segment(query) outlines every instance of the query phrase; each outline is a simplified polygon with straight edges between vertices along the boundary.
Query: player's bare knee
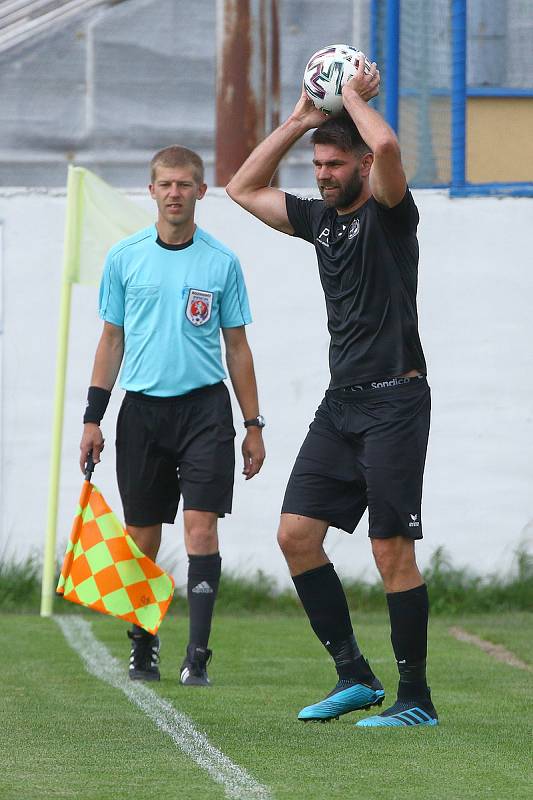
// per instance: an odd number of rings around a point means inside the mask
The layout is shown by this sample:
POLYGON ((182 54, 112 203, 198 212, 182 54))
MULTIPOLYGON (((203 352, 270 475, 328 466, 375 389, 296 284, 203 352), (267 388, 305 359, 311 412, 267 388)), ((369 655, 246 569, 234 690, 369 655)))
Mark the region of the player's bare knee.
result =
POLYGON ((289 523, 282 522, 278 530, 277 540, 281 550, 286 557, 297 556, 308 549, 308 540, 304 533, 289 523))
POLYGON ((296 558, 299 562, 302 557, 307 561, 313 562, 321 560, 324 554, 323 549, 323 542, 328 525, 324 522, 310 518, 288 513, 283 513, 281 519, 277 538, 280 547, 286 559, 290 561, 296 558))
POLYGON ((387 582, 387 580, 390 580, 394 573, 394 566, 392 560, 386 556, 380 553, 374 553, 374 558, 376 566, 378 570, 383 581, 387 582))
POLYGON ((216 525, 207 525, 199 523, 187 526, 185 533, 186 542, 188 551, 199 554, 215 552, 218 548, 218 538, 216 525))
POLYGON ((277 538, 278 544, 280 548, 284 555, 288 555, 292 552, 294 545, 293 539, 290 530, 282 525, 280 526, 277 533, 277 538))
POLYGON ((404 574, 408 574, 414 569, 416 569, 416 563, 414 549, 414 543, 404 537, 394 537, 384 539, 372 538, 372 549, 376 565, 381 576, 385 582, 395 579, 404 574))

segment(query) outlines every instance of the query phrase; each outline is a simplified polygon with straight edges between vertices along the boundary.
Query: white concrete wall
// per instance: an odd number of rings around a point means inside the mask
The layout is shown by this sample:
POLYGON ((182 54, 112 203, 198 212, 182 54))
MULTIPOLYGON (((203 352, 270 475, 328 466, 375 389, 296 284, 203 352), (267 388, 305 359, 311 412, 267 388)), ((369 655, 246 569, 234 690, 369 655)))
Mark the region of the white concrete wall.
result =
MULTIPOLYGON (((532 199, 449 199, 445 193, 420 190, 414 194, 420 209, 420 324, 433 394, 433 419, 425 482, 424 517, 425 538, 418 548, 422 566, 437 546, 444 545, 456 565, 467 565, 483 574, 508 569, 516 546, 533 538, 533 358, 531 223, 532 199)), ((262 410, 269 424, 265 431, 268 458, 261 475, 246 484, 237 471, 234 513, 220 523, 224 566, 240 572, 261 568, 286 584, 286 569, 275 542, 279 509, 290 467, 328 381, 327 359, 328 341, 323 300, 312 246, 271 231, 242 211, 216 188, 198 206, 198 222, 238 252, 246 274, 255 323, 248 328, 256 363, 262 410)), ((65 200, 63 192, 0 190, 0 222, 3 226, 3 331, 0 335, 2 384, 0 555, 23 555, 42 548, 45 528, 65 200)), ((62 556, 82 480, 77 465, 81 420, 94 351, 101 327, 97 314, 97 289, 75 286, 73 296, 59 513, 58 552, 62 556)), ((364 519, 353 537, 332 529, 326 543, 340 574, 375 578, 364 519)), ((113 429, 121 392, 116 391, 103 425, 108 442, 103 463, 94 478, 117 513, 122 513, 114 476, 113 429)), ((163 561, 172 566, 180 584, 186 579, 180 517, 175 525, 164 530, 163 561)), ((139 192, 131 197, 149 209, 152 202, 139 192)), ((237 429, 240 435, 240 412, 236 410, 237 429)))

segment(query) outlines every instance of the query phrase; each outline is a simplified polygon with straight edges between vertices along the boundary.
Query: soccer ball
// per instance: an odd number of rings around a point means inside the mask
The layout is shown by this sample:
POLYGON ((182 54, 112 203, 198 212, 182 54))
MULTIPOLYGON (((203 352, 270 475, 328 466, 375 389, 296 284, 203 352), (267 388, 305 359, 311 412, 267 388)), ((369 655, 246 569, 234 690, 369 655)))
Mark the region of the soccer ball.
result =
POLYGON ((327 114, 337 114, 343 109, 342 89, 345 84, 356 72, 361 57, 365 58, 365 73, 369 73, 371 69, 371 64, 361 51, 352 46, 341 44, 333 44, 325 47, 313 54, 305 69, 303 82, 306 93, 317 108, 327 114))

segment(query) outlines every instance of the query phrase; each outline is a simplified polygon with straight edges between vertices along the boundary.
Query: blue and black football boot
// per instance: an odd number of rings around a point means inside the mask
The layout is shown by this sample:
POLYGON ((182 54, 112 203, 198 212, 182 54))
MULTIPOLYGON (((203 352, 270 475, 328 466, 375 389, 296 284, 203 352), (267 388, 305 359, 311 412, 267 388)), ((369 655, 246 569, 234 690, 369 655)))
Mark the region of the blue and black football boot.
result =
POLYGON ((367 674, 363 677, 358 679, 340 679, 332 691, 322 701, 306 707, 299 712, 298 719, 302 721, 320 721, 324 722, 333 719, 337 719, 342 715, 354 711, 367 709, 373 706, 380 706, 384 699, 384 692, 382 684, 373 674, 366 661, 362 659, 367 674))
POLYGON ((424 726, 434 726, 438 725, 438 716, 435 708, 432 702, 429 688, 426 697, 417 699, 398 699, 395 704, 378 715, 365 718, 357 722, 355 726, 362 727, 401 727, 424 726))

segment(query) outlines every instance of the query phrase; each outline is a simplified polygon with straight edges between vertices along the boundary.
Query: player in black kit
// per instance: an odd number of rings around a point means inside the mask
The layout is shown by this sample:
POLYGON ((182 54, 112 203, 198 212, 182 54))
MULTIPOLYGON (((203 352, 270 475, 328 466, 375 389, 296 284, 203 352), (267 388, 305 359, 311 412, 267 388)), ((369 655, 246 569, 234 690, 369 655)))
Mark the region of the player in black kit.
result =
POLYGON ((429 429, 430 397, 424 357, 418 334, 416 299, 418 258, 417 230, 418 212, 406 182, 397 137, 383 119, 367 102, 379 92, 379 73, 375 64, 366 76, 362 58, 356 75, 343 88, 344 113, 330 119, 315 108, 304 92, 290 117, 254 150, 227 187, 230 197, 261 220, 282 232, 303 238, 315 246, 328 315, 331 382, 297 458, 285 493, 278 539, 299 596, 314 631, 333 658, 338 675, 337 685, 325 699, 299 711, 300 720, 326 720, 383 703, 384 689, 360 651, 355 639, 343 587, 322 546, 329 525, 352 533, 367 507, 373 554, 386 591, 391 627, 391 639, 399 671, 397 702, 381 714, 361 719, 356 725, 397 727, 438 724, 426 679, 428 593, 415 559, 415 540, 422 538, 421 511, 422 482, 429 429), (302 135, 313 128, 315 177, 323 200, 303 200, 269 186, 282 157, 302 135))

